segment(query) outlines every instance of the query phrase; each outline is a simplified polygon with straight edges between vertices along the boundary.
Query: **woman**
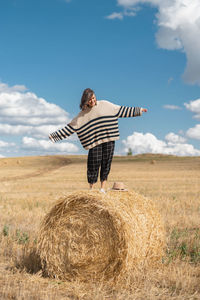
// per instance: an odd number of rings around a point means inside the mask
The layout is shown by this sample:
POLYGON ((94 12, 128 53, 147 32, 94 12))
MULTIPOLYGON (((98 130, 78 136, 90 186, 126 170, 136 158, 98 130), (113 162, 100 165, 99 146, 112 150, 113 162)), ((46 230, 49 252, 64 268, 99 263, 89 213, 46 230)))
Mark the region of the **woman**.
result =
POLYGON ((147 112, 146 108, 120 106, 104 100, 97 101, 94 91, 88 88, 83 91, 80 106, 81 111, 72 121, 63 128, 50 134, 49 137, 54 143, 65 138, 76 132, 83 147, 88 151, 89 149, 87 163, 87 177, 90 188, 92 189, 98 178, 99 169, 101 166, 100 175, 101 187, 100 191, 105 193, 105 189, 106 183, 110 169, 114 151, 115 141, 119 139, 118 118, 127 117, 134 117, 142 115, 142 112, 147 112))

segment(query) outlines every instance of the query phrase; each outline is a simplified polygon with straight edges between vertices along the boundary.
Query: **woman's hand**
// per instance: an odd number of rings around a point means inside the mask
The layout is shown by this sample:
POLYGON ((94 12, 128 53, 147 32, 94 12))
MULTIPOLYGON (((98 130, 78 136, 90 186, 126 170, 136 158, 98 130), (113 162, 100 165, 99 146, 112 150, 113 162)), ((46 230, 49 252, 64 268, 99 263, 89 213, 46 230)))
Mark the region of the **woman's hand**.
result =
POLYGON ((146 108, 142 108, 141 111, 143 112, 147 112, 147 109, 146 108))

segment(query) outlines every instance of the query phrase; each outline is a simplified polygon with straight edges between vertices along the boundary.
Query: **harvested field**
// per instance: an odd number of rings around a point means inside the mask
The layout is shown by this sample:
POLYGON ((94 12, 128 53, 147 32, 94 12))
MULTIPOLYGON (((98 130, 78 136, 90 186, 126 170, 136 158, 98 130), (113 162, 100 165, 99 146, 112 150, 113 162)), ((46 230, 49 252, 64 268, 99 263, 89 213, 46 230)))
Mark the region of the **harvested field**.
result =
POLYGON ((1 243, 0 254, 0 299, 95 299, 167 299, 200 299, 200 293, 200 176, 200 157, 178 157, 158 155, 141 155, 130 157, 115 157, 113 162, 108 184, 110 189, 115 181, 123 181, 127 188, 134 191, 142 196, 151 199, 156 205, 163 220, 167 238, 167 245, 163 258, 162 265, 158 268, 147 268, 142 271, 138 270, 128 271, 125 279, 122 279, 114 288, 102 281, 84 283, 78 280, 71 282, 55 278, 43 277, 40 260, 36 253, 36 249, 39 226, 44 217, 60 198, 64 198, 73 192, 87 191, 86 172, 86 156, 55 156, 0 159, 0 239, 1 243))

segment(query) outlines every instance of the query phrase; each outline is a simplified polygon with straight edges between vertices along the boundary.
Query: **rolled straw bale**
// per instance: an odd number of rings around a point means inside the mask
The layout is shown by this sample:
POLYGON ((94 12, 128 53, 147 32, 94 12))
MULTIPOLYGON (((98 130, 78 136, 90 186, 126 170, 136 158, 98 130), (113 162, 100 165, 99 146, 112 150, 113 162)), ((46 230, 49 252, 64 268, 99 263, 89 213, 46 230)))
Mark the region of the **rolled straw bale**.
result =
POLYGON ((154 164, 157 162, 155 160, 150 160, 152 161, 149 163, 154 164))
POLYGON ((152 201, 132 191, 110 191, 105 194, 95 191, 82 191, 73 193, 58 201, 56 204, 45 217, 42 223, 39 234, 38 243, 38 253, 41 259, 43 269, 48 276, 65 280, 70 280, 77 279, 82 281, 103 279, 107 280, 119 278, 131 270, 136 270, 146 265, 150 266, 161 260, 163 254, 164 242, 164 230, 161 218, 152 201))

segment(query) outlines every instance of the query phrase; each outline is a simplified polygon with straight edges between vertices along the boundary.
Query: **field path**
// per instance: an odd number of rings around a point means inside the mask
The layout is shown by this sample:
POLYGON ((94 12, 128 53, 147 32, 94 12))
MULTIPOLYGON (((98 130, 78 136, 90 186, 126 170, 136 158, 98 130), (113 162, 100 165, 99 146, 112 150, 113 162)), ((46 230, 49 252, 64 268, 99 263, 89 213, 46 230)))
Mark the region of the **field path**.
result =
POLYGON ((0 181, 3 182, 22 180, 26 179, 43 175, 59 169, 66 166, 67 165, 71 164, 71 160, 65 157, 61 156, 47 156, 45 157, 37 157, 29 158, 29 161, 27 161, 23 157, 23 160, 18 159, 14 158, 10 159, 3 159, 2 162, 0 174, 0 181), (31 168, 33 168, 33 172, 30 172, 30 168, 29 164, 31 163, 31 168), (21 175, 16 175, 16 174, 20 174, 21 175), (28 171, 28 173, 25 172, 28 171))

